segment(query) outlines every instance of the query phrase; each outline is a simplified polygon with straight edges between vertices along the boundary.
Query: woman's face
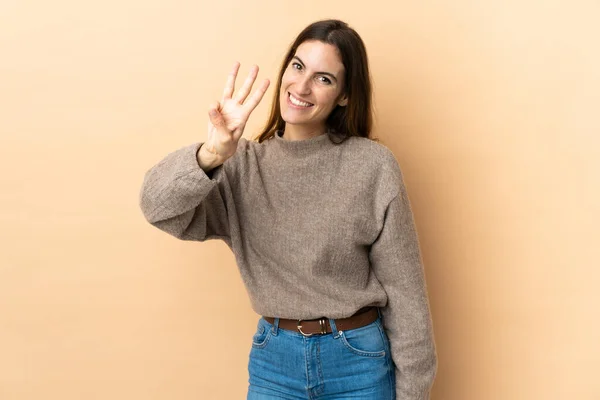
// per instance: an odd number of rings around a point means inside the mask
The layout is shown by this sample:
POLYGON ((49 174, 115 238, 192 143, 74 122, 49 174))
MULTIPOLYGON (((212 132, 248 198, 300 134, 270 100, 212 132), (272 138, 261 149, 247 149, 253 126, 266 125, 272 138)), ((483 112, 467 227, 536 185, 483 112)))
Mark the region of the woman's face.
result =
POLYGON ((294 56, 287 66, 283 76, 280 91, 280 106, 282 118, 287 124, 301 126, 311 129, 322 129, 328 116, 337 105, 344 106, 348 103, 343 92, 344 88, 345 68, 338 54, 337 48, 332 45, 317 41, 305 41, 298 47, 294 56))

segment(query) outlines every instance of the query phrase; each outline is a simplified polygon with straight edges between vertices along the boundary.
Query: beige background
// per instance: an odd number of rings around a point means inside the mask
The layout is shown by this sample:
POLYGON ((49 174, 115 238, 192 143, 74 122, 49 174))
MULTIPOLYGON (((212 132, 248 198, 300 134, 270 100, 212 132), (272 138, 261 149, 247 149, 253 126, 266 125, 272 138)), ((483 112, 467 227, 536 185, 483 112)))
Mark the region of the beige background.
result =
MULTIPOLYGON (((247 357, 258 316, 251 310, 232 255, 223 242, 181 242, 146 224, 136 201, 144 172, 169 152, 206 137, 206 108, 220 96, 230 64, 239 59, 244 77, 253 62, 261 67, 260 77, 274 78, 287 46, 305 25, 326 16, 344 19, 357 29, 367 44, 375 87, 376 134, 395 153, 402 167, 413 206, 425 262, 439 356, 439 369, 432 398, 438 400, 600 399, 598 368, 600 360, 600 274, 598 267, 600 88, 600 4, 592 1, 449 1, 445 2, 349 1, 164 1, 114 0, 91 2, 60 0, 52 2, 7 0, 0 3, 0 377, 0 399, 243 399, 247 388, 247 357)), ((250 119, 245 136, 252 137, 265 120, 273 88, 250 119)))

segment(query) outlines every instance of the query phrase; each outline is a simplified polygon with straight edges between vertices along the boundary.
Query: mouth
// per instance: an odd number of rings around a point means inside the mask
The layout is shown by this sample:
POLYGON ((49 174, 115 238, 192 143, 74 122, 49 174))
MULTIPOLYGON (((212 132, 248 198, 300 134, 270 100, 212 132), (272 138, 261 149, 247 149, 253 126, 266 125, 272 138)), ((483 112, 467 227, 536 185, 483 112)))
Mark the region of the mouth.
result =
POLYGON ((315 105, 314 104, 303 101, 296 98, 289 92, 287 94, 288 100, 288 104, 296 108, 302 109, 306 109, 311 107, 315 105))

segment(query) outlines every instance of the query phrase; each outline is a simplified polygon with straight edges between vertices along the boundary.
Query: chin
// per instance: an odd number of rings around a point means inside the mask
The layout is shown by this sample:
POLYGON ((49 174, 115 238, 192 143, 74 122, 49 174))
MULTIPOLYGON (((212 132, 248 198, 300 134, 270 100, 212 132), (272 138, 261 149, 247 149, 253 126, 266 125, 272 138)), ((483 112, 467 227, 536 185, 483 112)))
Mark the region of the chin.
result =
POLYGON ((286 124, 299 126, 302 125, 310 125, 314 124, 314 121, 307 119, 290 118, 283 115, 282 114, 282 119, 284 120, 286 124))
POLYGON ((306 119, 302 118, 298 118, 298 117, 294 115, 290 115, 284 110, 281 114, 282 119, 286 122, 286 123, 295 125, 302 124, 308 122, 306 119))

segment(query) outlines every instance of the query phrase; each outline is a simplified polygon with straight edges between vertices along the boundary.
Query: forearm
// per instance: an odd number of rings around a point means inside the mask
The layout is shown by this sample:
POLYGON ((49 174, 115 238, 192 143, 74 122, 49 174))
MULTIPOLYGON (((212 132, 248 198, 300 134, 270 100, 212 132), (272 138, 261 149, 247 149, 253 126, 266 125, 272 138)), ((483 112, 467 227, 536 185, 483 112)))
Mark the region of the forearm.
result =
POLYGON ((170 153, 159 162, 146 172, 140 191, 139 200, 141 209, 148 222, 160 229, 180 239, 193 240, 203 240, 212 236, 227 237, 229 226, 227 207, 220 191, 214 189, 220 184, 225 188, 229 187, 226 174, 222 173, 220 168, 213 168, 212 172, 207 173, 198 167, 199 144, 197 143, 179 149, 170 153))

